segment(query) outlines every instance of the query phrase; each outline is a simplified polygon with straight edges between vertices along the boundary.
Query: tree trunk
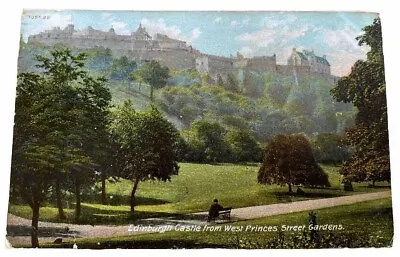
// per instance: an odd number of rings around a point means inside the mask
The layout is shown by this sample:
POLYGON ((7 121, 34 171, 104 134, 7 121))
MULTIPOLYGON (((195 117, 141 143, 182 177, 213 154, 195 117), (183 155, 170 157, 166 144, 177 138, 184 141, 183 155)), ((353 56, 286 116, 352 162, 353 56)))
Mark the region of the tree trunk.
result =
POLYGON ((292 187, 291 183, 288 183, 289 193, 290 193, 294 192, 292 191, 292 187))
POLYGON ((81 212, 81 205, 80 188, 80 182, 78 178, 77 177, 75 184, 75 192, 76 198, 75 215, 75 223, 79 223, 79 220, 81 212))
POLYGON ((101 180, 102 184, 101 195, 101 201, 102 205, 107 205, 107 201, 106 186, 106 177, 107 177, 105 172, 104 169, 101 173, 101 180))
POLYGON ((38 203, 34 203, 32 206, 32 221, 31 226, 32 224, 31 231, 31 240, 32 248, 37 248, 39 247, 38 232, 39 211, 40 207, 38 203))
POLYGON ((66 218, 65 214, 63 210, 62 201, 61 189, 60 184, 60 180, 57 176, 55 183, 56 191, 56 197, 58 212, 58 218, 61 220, 65 220, 66 218))
POLYGON ((135 202, 135 193, 136 193, 139 181, 140 181, 139 178, 136 178, 134 182, 133 188, 131 194, 130 202, 131 212, 134 212, 135 202))
POLYGON ((372 183, 372 187, 375 187, 375 181, 373 179, 372 183))
POLYGON ((153 99, 154 89, 152 85, 150 87, 150 99, 153 104, 153 99))

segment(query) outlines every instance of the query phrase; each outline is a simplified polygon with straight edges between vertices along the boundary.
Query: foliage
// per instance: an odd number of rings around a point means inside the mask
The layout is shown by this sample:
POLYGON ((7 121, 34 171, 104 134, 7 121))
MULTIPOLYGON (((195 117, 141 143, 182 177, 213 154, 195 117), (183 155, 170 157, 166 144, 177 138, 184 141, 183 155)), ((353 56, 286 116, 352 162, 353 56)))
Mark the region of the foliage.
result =
POLYGON ((94 173, 88 165, 98 160, 102 146, 102 140, 106 135, 105 129, 109 104, 111 96, 105 85, 105 78, 92 78, 83 69, 86 56, 82 54, 74 55, 69 49, 57 48, 50 52, 51 57, 37 55, 37 66, 42 72, 38 74, 33 72, 29 73, 19 73, 18 78, 15 121, 11 179, 12 194, 18 194, 30 205, 33 211, 32 220, 32 246, 38 246, 37 233, 40 206, 54 179, 57 185, 60 180, 68 181, 77 189, 76 215, 79 219, 80 198, 79 189, 82 182, 90 183, 94 173))
POLYGON ((152 102, 153 100, 153 93, 154 89, 158 89, 164 87, 166 84, 169 77, 169 71, 168 67, 160 65, 160 63, 156 61, 152 61, 150 62, 145 64, 141 66, 134 72, 132 76, 137 80, 140 82, 149 84, 151 87, 151 91, 150 98, 152 102))
POLYGON ((223 80, 221 75, 219 74, 217 74, 216 85, 224 87, 225 85, 224 81, 223 80))
POLYGON ((311 146, 308 140, 302 135, 278 135, 267 145, 263 162, 258 173, 258 182, 264 184, 268 184, 289 185, 289 192, 292 192, 292 185, 326 186, 330 186, 327 174, 323 172, 322 168, 316 163, 313 155, 311 146))
POLYGON ((253 137, 252 137, 248 131, 238 130, 229 130, 226 136, 226 140, 231 146, 232 151, 234 156, 234 160, 238 162, 260 162, 262 158, 262 151, 260 147, 253 137))
POLYGON ((225 84, 221 84, 226 88, 226 90, 236 93, 239 93, 240 91, 239 87, 239 83, 234 74, 232 73, 228 73, 227 78, 227 80, 225 84))
POLYGON ((109 69, 109 76, 110 80, 115 80, 119 81, 126 80, 133 80, 133 77, 129 75, 137 69, 137 64, 135 61, 131 61, 125 56, 123 56, 118 59, 114 59, 110 68, 109 69))
POLYGON ((331 133, 321 133, 316 136, 312 143, 313 145, 313 151, 316 161, 322 163, 341 164, 348 159, 349 154, 349 150, 345 147, 345 143, 343 137, 337 134, 331 133))
POLYGON ((382 47, 382 42, 381 23, 378 17, 372 24, 363 28, 364 34, 358 37, 359 45, 367 45, 372 49, 368 52, 366 61, 359 60, 353 66, 350 74, 341 78, 338 82, 337 86, 332 90, 332 94, 337 101, 354 103, 358 110, 355 126, 346 131, 346 137, 350 144, 354 147, 355 151, 349 160, 342 166, 341 173, 352 181, 390 181, 390 169, 387 113, 386 94, 386 88, 384 72, 384 63, 382 47))
MULTIPOLYGON (((90 49, 86 50, 87 57, 87 61, 86 59, 85 67, 89 70, 100 72, 105 72, 109 73, 109 69, 111 72, 110 79, 126 79, 126 73, 124 77, 122 72, 118 73, 118 68, 117 66, 118 60, 114 60, 112 52, 110 48, 104 48, 99 47, 90 49)), ((122 64, 121 59, 119 61, 122 64)), ((126 68, 124 67, 118 67, 121 68, 126 68)))
POLYGON ((118 176, 130 180, 134 180, 134 185, 131 196, 131 211, 134 212, 135 200, 135 194, 139 181, 152 180, 158 180, 165 181, 170 180, 171 176, 178 173, 179 168, 176 162, 175 150, 174 147, 178 139, 178 133, 171 123, 164 119, 159 111, 153 106, 151 110, 147 112, 137 112, 133 109, 131 101, 126 101, 123 106, 119 106, 113 114, 113 121, 110 128, 113 138, 119 146, 115 156, 115 165, 119 168, 118 176))
POLYGON ((189 160, 196 160, 202 162, 206 162, 210 163, 215 162, 228 162, 233 161, 232 155, 232 151, 229 144, 225 139, 227 131, 225 128, 218 123, 214 122, 210 122, 205 120, 200 120, 193 123, 191 130, 187 135, 187 140, 189 148, 189 152, 186 158, 189 160))

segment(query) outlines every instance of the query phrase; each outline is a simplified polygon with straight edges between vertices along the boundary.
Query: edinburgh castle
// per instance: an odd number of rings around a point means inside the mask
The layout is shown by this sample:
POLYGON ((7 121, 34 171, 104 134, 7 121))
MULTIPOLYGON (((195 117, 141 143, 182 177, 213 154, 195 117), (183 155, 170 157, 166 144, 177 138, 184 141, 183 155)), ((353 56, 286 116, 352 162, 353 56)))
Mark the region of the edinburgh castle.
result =
POLYGON ((50 46, 61 44, 70 47, 80 49, 89 49, 97 47, 107 48, 111 49, 116 56, 126 56, 131 59, 140 62, 155 60, 172 69, 196 69, 201 73, 207 73, 214 78, 219 74, 225 78, 229 72, 233 72, 239 69, 254 71, 273 71, 287 75, 311 75, 328 77, 332 77, 330 71, 330 65, 325 56, 321 57, 315 55, 313 51, 305 51, 299 52, 294 48, 292 53, 288 59, 287 65, 278 65, 276 61, 276 55, 268 56, 258 56, 250 58, 246 58, 238 52, 236 56, 224 57, 202 53, 188 44, 184 41, 173 39, 165 35, 157 34, 153 37, 149 35, 144 27, 140 24, 136 31, 131 33, 131 35, 118 35, 112 27, 108 32, 94 29, 90 26, 82 31, 75 30, 74 25, 70 24, 65 29, 55 28, 42 32, 38 34, 29 36, 28 42, 38 42, 50 46))

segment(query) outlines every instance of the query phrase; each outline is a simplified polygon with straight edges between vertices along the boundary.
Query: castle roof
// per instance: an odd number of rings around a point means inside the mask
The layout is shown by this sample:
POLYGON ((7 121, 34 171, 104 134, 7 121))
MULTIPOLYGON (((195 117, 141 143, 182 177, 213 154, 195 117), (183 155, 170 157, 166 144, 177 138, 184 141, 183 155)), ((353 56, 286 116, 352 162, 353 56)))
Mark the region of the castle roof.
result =
POLYGON ((140 24, 135 33, 135 37, 140 38, 146 38, 151 39, 151 37, 147 32, 145 28, 140 24))
POLYGON ((313 51, 302 50, 304 51, 302 52, 297 52, 297 53, 303 61, 304 60, 308 60, 308 56, 315 57, 315 60, 319 63, 330 66, 329 62, 327 61, 325 57, 316 56, 313 51))

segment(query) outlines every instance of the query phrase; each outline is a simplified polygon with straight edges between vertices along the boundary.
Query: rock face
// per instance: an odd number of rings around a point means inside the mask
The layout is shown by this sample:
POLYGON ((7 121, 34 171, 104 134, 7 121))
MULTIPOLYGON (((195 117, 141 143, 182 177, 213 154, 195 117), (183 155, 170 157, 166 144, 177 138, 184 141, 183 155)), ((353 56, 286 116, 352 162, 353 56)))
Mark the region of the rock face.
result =
POLYGON ((291 75, 294 73, 302 75, 317 75, 330 77, 330 65, 325 56, 323 57, 316 56, 313 51, 309 51, 297 52, 294 47, 292 54, 288 60, 288 65, 277 65, 276 60, 276 55, 268 56, 258 56, 251 58, 245 58, 239 53, 235 56, 226 57, 206 54, 202 53, 188 44, 184 41, 173 39, 165 35, 157 34, 153 37, 149 35, 144 27, 140 24, 136 31, 128 35, 117 35, 112 27, 109 31, 96 30, 90 26, 82 30, 75 30, 74 25, 70 24, 62 30, 58 27, 42 32, 38 34, 29 36, 28 42, 36 42, 51 46, 59 44, 78 49, 87 49, 99 47, 111 49, 116 56, 126 56, 131 59, 139 62, 155 60, 172 69, 196 69, 201 73, 209 73, 214 79, 219 73, 222 77, 226 77, 229 72, 233 72, 239 69, 255 71, 272 71, 284 74, 291 75))

